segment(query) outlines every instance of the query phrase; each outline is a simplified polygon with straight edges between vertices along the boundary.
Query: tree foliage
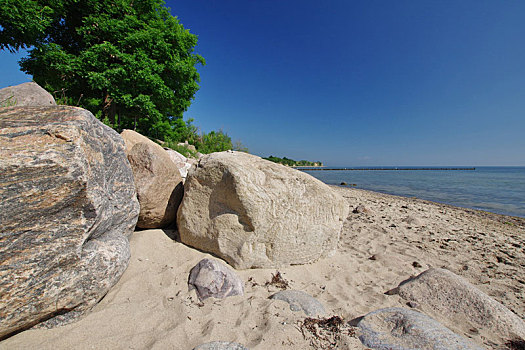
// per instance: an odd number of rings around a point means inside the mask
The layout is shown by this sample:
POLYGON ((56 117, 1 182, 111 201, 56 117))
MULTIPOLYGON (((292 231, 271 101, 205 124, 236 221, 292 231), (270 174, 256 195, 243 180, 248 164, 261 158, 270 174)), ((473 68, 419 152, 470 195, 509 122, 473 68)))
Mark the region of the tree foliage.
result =
POLYGON ((33 45, 28 57, 21 60, 22 70, 33 76, 34 81, 60 98, 64 103, 81 106, 91 111, 99 118, 118 130, 128 128, 157 139, 166 140, 177 140, 196 134, 190 123, 182 121, 182 114, 189 106, 198 88, 199 75, 195 66, 206 63, 202 57, 194 53, 197 37, 184 28, 169 12, 162 0, 64 0, 60 1, 30 0, 0 0, 0 48, 14 50, 33 45))
POLYGON ((27 48, 33 45, 38 41, 43 39, 46 31, 57 16, 55 9, 60 10, 63 6, 63 2, 59 0, 53 1, 54 5, 50 7, 50 1, 22 0, 0 0, 0 50, 7 49, 12 52, 15 52, 22 48, 27 48))

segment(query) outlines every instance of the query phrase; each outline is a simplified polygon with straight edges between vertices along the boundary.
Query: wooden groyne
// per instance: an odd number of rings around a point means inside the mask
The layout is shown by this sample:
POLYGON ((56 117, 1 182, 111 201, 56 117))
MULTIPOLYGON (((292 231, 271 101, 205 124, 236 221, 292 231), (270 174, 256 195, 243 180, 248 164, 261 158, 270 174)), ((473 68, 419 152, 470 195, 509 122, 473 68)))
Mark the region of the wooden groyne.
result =
POLYGON ((345 171, 424 171, 422 170, 429 171, 459 171, 457 170, 466 171, 473 171, 477 169, 473 167, 471 168, 458 168, 452 167, 448 168, 442 167, 430 167, 408 168, 399 167, 393 168, 328 168, 324 167, 314 168, 315 167, 309 168, 303 167, 298 169, 305 171, 340 171, 338 170, 345 171))

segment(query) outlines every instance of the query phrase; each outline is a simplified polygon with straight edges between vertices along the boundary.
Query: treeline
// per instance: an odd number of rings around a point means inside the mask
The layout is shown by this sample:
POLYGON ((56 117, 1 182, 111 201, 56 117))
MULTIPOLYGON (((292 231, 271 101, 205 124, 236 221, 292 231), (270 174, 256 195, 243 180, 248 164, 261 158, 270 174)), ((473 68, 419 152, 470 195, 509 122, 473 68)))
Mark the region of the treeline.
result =
POLYGON ((273 156, 269 156, 271 157, 264 158, 262 158, 270 161, 288 166, 313 166, 317 167, 319 166, 323 166, 323 163, 319 161, 315 162, 313 162, 305 160, 296 161, 292 159, 290 159, 286 157, 281 158, 273 156))
POLYGON ((117 0, 77 1, 60 0, 0 1, 0 49, 15 52, 21 49, 28 49, 28 56, 20 60, 21 71, 33 76, 33 80, 55 96, 57 103, 82 107, 92 112, 96 117, 119 132, 123 129, 131 129, 151 138, 169 144, 187 141, 195 146, 200 153, 207 153, 235 148, 227 134, 221 131, 200 134, 190 120, 184 121, 183 116, 199 88, 200 77, 197 69, 197 65, 205 65, 205 59, 194 52, 198 37, 188 31, 170 12, 163 0, 143 0, 139 1, 117 0))
POLYGON ((171 148, 188 157, 195 157, 197 152, 205 154, 229 150, 248 152, 248 149, 239 141, 233 143, 230 136, 225 132, 221 130, 217 131, 212 131, 208 133, 200 132, 198 128, 193 123, 193 118, 186 121, 179 119, 175 125, 174 130, 174 136, 171 137, 166 141, 162 143, 163 146, 171 148), (196 152, 189 148, 184 146, 180 146, 177 144, 187 142, 195 147, 196 152))

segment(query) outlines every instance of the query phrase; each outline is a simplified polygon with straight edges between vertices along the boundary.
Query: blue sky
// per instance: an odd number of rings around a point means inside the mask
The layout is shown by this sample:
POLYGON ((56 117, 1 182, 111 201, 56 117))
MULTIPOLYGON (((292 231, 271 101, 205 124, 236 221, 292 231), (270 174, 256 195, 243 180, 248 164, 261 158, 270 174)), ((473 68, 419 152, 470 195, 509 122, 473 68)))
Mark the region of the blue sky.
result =
MULTIPOLYGON (((201 88, 185 116, 194 118, 196 124, 206 131, 222 128, 235 140, 240 140, 255 154, 263 156, 285 156, 295 159, 320 160, 329 165, 525 165, 525 20, 525 1, 373 1, 321 1, 173 0, 166 3, 187 29, 200 36, 196 51, 206 59, 207 65, 200 68, 201 88)), ((0 52, 0 87, 30 80, 18 71, 16 55, 0 52)))

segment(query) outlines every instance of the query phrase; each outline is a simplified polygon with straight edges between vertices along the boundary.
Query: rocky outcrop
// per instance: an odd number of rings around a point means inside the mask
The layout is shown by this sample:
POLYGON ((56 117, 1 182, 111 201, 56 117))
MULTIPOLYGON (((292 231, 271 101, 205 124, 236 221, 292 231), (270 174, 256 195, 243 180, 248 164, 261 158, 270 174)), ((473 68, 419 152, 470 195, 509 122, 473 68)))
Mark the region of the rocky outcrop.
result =
POLYGON ((410 350, 414 349, 429 350, 481 350, 483 349, 467 339, 454 333, 431 318, 423 314, 412 310, 400 308, 386 308, 369 313, 362 318, 357 325, 361 332, 360 339, 364 345, 372 349, 391 350, 410 350))
POLYGON ((500 343, 517 338, 525 339, 525 323, 521 318, 465 280, 459 276, 445 269, 432 268, 409 280, 402 283, 397 289, 400 296, 409 302, 417 304, 419 308, 427 314, 441 320, 447 326, 453 329, 465 325, 460 331, 467 332, 474 330, 493 342, 500 343))
POLYGON ((52 107, 11 107, 0 110, 0 338, 45 321, 48 326, 66 322, 93 306, 117 282, 127 266, 130 254, 128 236, 133 232, 138 215, 138 208, 131 170, 125 155, 123 142, 118 134, 95 119, 90 112, 76 107, 56 106, 52 107))
POLYGON ((0 107, 8 107, 15 106, 19 107, 26 106, 48 106, 57 105, 51 94, 34 82, 25 83, 0 89, 0 107))
POLYGON ((320 181, 302 172, 279 165, 245 153, 228 151, 210 154, 201 158, 197 167, 190 169, 185 185, 185 195, 178 212, 178 227, 182 242, 194 247, 221 257, 236 268, 260 268, 309 263, 335 253, 342 225, 347 216, 349 208, 345 200, 320 181))
POLYGON ((188 171, 191 166, 197 163, 197 161, 196 160, 191 158, 187 158, 183 155, 173 150, 168 148, 164 148, 165 150, 168 154, 170 158, 175 164, 179 170, 180 173, 182 178, 183 183, 184 183, 187 176, 188 171))
POLYGON ((244 284, 238 275, 224 264, 214 260, 208 259, 204 259, 191 269, 188 281, 190 291, 191 290, 195 289, 200 300, 204 300, 210 297, 218 298, 222 299, 231 296, 244 294, 244 284))
POLYGON ((176 151, 169 148, 164 148, 164 149, 168 154, 170 158, 175 164, 179 169, 184 167, 186 165, 187 159, 185 156, 176 151))
POLYGON ((271 296, 270 299, 285 301, 289 304, 292 311, 303 311, 307 316, 312 317, 321 316, 325 316, 326 312, 322 304, 318 300, 306 293, 301 291, 293 290, 285 290, 276 293, 271 296))
POLYGON ((182 179, 178 169, 164 149, 159 145, 145 137, 131 130, 124 130, 121 134, 125 142, 127 155, 132 168, 138 198, 140 206, 140 215, 137 223, 137 227, 142 228, 162 228, 167 226, 174 222, 176 217, 177 209, 182 199, 183 193, 183 188, 182 179))

